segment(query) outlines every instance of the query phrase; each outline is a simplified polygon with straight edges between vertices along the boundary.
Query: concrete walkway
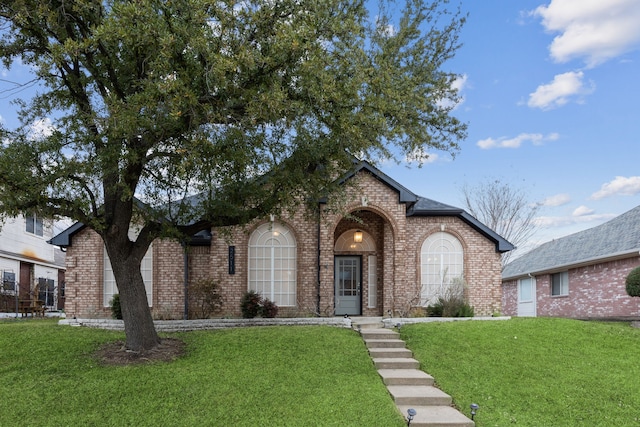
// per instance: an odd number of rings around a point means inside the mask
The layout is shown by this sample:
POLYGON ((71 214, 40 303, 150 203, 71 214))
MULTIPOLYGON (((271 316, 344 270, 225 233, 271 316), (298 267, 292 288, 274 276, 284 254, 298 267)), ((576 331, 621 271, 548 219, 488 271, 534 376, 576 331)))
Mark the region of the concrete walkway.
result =
POLYGON ((412 409, 416 412, 411 421, 410 425, 414 427, 474 427, 475 423, 453 407, 451 397, 434 386, 434 381, 433 377, 419 369, 419 362, 412 357, 412 352, 405 347, 405 343, 400 338, 398 332, 383 327, 382 318, 353 318, 353 328, 359 331, 369 351, 372 360, 398 409, 408 419, 408 410, 412 409))

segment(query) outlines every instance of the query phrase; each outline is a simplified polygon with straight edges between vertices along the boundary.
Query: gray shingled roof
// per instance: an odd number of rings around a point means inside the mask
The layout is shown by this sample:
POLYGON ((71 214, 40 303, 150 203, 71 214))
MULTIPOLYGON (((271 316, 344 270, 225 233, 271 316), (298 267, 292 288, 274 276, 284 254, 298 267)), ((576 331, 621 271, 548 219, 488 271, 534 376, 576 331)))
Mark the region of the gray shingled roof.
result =
MULTIPOLYGON (((366 171, 383 183, 398 193, 399 203, 407 203, 407 216, 456 216, 467 223, 476 230, 495 243, 496 250, 501 253, 515 249, 512 244, 462 209, 419 196, 400 184, 366 161, 354 161, 354 168, 340 179, 341 184, 362 171, 366 171)), ((48 243, 64 247, 71 246, 73 236, 84 228, 84 224, 78 222, 51 239, 48 243)), ((193 236, 192 244, 203 244, 210 241, 211 235, 202 232, 193 236)), ((189 197, 188 202, 193 203, 198 200, 198 195, 189 197)))
POLYGON ((539 273, 589 263, 593 261, 640 252, 640 206, 639 206, 601 225, 561 238, 546 243, 536 248, 505 266, 502 275, 503 279, 509 279, 523 276, 527 274, 539 273))

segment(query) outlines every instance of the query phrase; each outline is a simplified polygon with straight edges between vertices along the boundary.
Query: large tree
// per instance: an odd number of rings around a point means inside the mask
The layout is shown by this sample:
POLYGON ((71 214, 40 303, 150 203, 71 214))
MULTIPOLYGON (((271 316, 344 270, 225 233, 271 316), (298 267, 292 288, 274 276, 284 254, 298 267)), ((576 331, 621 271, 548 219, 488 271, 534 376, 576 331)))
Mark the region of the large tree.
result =
MULTIPOLYGON (((462 189, 465 207, 469 213, 517 247, 527 243, 537 229, 535 218, 541 205, 531 201, 524 189, 499 179, 487 178, 471 186, 466 184, 462 189)), ((503 266, 509 262, 513 251, 502 253, 501 261, 503 266)))
POLYGON ((159 343, 145 294, 139 263, 153 240, 160 237, 182 238, 211 227, 246 223, 254 218, 288 208, 330 189, 331 179, 348 168, 353 155, 374 159, 404 155, 424 156, 430 148, 455 153, 467 127, 450 114, 459 96, 452 85, 457 76, 442 69, 458 48, 458 35, 465 18, 459 10, 449 11, 445 0, 407 0, 400 11, 396 3, 378 4, 372 13, 364 1, 330 0, 300 1, 228 0, 0 0, 0 56, 8 68, 19 63, 39 85, 39 94, 18 104, 22 125, 4 130, 0 158, 0 211, 5 215, 34 212, 45 217, 70 217, 95 230, 103 239, 120 295, 128 349, 146 351, 159 343), (44 119, 52 120, 51 132, 32 133, 32 125, 44 119), (133 223, 140 229, 134 238, 129 231, 133 223))

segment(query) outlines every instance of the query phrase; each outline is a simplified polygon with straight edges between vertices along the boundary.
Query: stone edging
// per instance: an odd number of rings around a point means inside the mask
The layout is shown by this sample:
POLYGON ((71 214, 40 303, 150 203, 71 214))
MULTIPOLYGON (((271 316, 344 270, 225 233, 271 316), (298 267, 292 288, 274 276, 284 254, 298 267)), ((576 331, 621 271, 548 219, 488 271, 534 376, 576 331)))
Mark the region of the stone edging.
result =
MULTIPOLYGON (((236 327, 256 326, 297 325, 325 325, 338 327, 351 328, 351 319, 339 317, 327 317, 323 318, 281 318, 267 319, 263 318, 249 319, 209 319, 187 320, 176 320, 154 321, 157 332, 174 332, 199 330, 222 329, 236 327)), ((121 320, 107 319, 66 319, 58 321, 59 325, 78 326, 111 330, 124 331, 124 322, 121 320)))
POLYGON ((440 322, 467 321, 475 321, 480 320, 484 321, 501 320, 508 320, 512 318, 509 316, 492 317, 489 316, 485 317, 426 317, 404 318, 388 318, 382 319, 385 328, 391 328, 409 324, 440 322))

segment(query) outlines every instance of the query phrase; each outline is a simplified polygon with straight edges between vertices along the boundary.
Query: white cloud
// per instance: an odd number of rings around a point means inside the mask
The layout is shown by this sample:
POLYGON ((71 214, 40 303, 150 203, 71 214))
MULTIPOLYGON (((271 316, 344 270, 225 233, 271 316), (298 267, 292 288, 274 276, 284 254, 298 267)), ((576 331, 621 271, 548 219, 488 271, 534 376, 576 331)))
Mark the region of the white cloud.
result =
POLYGON ((640 193, 640 176, 625 177, 621 176, 617 176, 616 178, 609 182, 602 185, 600 190, 592 194, 590 198, 596 200, 611 196, 620 195, 634 195, 640 193))
POLYGON ((540 85, 534 92, 529 95, 529 99, 527 104, 529 107, 547 110, 562 106, 569 102, 572 98, 577 97, 578 102, 582 102, 581 97, 593 92, 595 86, 592 82, 588 88, 583 82, 584 72, 579 72, 569 72, 556 75, 551 83, 540 85))
POLYGON ((533 16, 542 17, 542 24, 548 32, 557 33, 549 48, 551 56, 557 62, 565 62, 577 58, 582 58, 588 67, 593 67, 622 54, 640 47, 640 2, 636 0, 551 0, 548 6, 540 6, 532 12, 533 16))
POLYGON ((416 150, 405 157, 405 163, 410 163, 408 164, 414 163, 425 164, 434 163, 440 159, 439 155, 436 153, 421 152, 420 150, 416 150))
POLYGON ((564 216, 544 216, 536 217, 534 220, 535 225, 541 228, 563 227, 578 224, 583 224, 591 222, 599 221, 603 222, 613 218, 617 215, 615 214, 588 214, 576 215, 577 208, 572 215, 564 216))
POLYGON ((594 210, 583 205, 581 205, 573 211, 572 216, 577 217, 581 217, 586 215, 590 215, 594 213, 594 210))
POLYGON ((561 206, 566 204, 571 201, 571 197, 566 193, 562 193, 548 197, 541 202, 541 206, 554 207, 561 206))
POLYGON ((38 139, 45 138, 51 135, 55 129, 50 119, 45 117, 44 119, 40 119, 31 124, 30 129, 30 135, 29 135, 31 139, 38 139))
POLYGON ((534 134, 530 133, 523 133, 513 138, 502 137, 495 139, 491 137, 478 141, 476 145, 482 149, 503 148, 519 148, 524 142, 530 142, 534 145, 541 145, 548 141, 553 141, 559 139, 559 133, 552 133, 545 135, 537 133, 534 134))
POLYGON ((458 97, 459 97, 458 102, 455 103, 448 99, 438 100, 438 106, 442 108, 449 108, 452 110, 454 110, 464 103, 465 99, 463 95, 462 96, 462 91, 467 87, 468 83, 468 75, 462 74, 457 77, 451 84, 451 88, 457 91, 458 97))

